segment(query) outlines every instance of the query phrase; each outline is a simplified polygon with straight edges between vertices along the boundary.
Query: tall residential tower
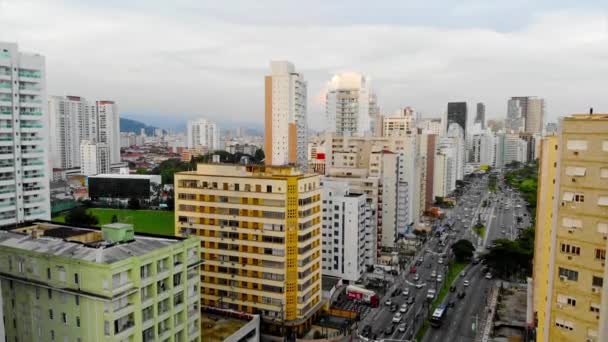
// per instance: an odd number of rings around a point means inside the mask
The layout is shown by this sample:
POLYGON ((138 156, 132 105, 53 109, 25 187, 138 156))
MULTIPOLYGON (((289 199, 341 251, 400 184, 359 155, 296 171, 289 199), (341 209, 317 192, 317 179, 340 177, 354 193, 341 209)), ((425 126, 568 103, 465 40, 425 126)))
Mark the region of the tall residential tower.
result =
POLYGON ((359 136, 371 135, 372 131, 372 120, 374 120, 374 130, 379 123, 375 107, 378 99, 374 96, 370 96, 369 82, 363 74, 355 73, 343 73, 334 76, 328 84, 328 88, 326 96, 326 113, 328 125, 328 131, 333 132, 341 136, 359 136), (370 101, 373 105, 370 111, 370 101))
POLYGON ((307 84, 302 74, 296 72, 293 63, 286 61, 271 61, 270 66, 270 75, 265 76, 265 137, 264 148, 266 165, 280 165, 297 164, 305 168, 307 163, 307 84))
POLYGON ((45 76, 45 58, 39 54, 20 53, 17 45, 10 43, 0 43, 0 226, 36 219, 50 219, 50 207, 48 162, 46 89, 45 76))

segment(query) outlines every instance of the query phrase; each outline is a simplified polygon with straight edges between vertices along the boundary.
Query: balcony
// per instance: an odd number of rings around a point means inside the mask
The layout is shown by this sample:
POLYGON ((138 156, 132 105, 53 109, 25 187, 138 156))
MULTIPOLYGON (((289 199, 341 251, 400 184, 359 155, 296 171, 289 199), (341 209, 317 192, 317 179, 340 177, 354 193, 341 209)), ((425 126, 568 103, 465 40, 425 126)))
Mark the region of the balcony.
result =
POLYGON ((8 225, 13 224, 16 222, 16 216, 14 215, 10 216, 0 216, 0 226, 8 225))
POLYGON ((47 211, 45 210, 39 209, 37 210, 25 211, 24 216, 25 214, 26 218, 34 218, 38 216, 45 215, 46 215, 47 211))
POLYGON ((19 113, 21 114, 19 115, 24 116, 42 116, 42 112, 40 111, 23 111, 19 113))
POLYGON ((19 69, 18 74, 19 78, 25 78, 36 79, 40 79, 42 75, 40 71, 28 70, 19 69))
POLYGON ((4 124, 0 124, 0 133, 12 133, 13 126, 11 125, 4 124))

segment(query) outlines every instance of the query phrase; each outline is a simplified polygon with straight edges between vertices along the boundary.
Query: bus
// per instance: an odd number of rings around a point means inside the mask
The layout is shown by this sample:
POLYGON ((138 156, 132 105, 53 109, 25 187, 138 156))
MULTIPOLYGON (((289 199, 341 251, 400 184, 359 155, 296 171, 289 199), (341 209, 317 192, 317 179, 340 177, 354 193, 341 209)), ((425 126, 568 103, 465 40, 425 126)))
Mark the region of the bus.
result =
POLYGON ((431 317, 429 320, 432 327, 440 327, 443 320, 447 312, 447 308, 448 308, 447 304, 441 304, 436 308, 431 317))

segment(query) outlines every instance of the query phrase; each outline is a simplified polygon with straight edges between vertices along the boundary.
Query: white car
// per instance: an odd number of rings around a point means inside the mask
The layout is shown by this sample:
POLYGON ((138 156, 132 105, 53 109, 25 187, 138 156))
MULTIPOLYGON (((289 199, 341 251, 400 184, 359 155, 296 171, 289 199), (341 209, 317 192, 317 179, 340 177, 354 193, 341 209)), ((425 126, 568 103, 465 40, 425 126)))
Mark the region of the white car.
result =
POLYGON ((431 299, 431 300, 435 298, 435 293, 437 292, 433 289, 429 289, 427 292, 427 299, 431 299))
POLYGON ((466 276, 466 271, 463 270, 460 274, 460 277, 462 277, 466 276))
POLYGON ((438 264, 443 264, 443 259, 439 258, 441 259, 438 259, 438 264))
POLYGON ((436 271, 433 270, 431 274, 431 278, 435 278, 437 274, 436 275, 436 271))
POLYGON ((389 299, 388 298, 385 302, 385 305, 389 306, 392 305, 392 301, 389 299))
POLYGON ((437 278, 437 282, 442 282, 443 278, 442 280, 442 275, 438 275, 437 278))
POLYGON ((491 273, 487 272, 489 273, 486 273, 485 278, 488 279, 492 279, 492 277, 491 273))
POLYGON ((398 328, 398 331, 401 332, 405 332, 406 330, 406 324, 400 324, 398 328))
POLYGON ((407 304, 403 303, 405 304, 402 304, 399 310, 400 313, 406 313, 408 308, 407 304))
POLYGON ((409 288, 405 288, 402 292, 402 295, 405 296, 409 296, 409 288))
POLYGON ((423 283, 418 283, 414 286, 419 289, 424 287, 426 285, 423 283))
POLYGON ((469 280, 464 280, 463 285, 463 286, 468 287, 469 285, 469 280))
POLYGON ((418 281, 420 278, 421 277, 417 274, 415 274, 413 278, 414 281, 418 281))
POLYGON ((398 312, 393 316, 392 321, 394 323, 400 323, 402 318, 402 316, 400 312, 398 312))

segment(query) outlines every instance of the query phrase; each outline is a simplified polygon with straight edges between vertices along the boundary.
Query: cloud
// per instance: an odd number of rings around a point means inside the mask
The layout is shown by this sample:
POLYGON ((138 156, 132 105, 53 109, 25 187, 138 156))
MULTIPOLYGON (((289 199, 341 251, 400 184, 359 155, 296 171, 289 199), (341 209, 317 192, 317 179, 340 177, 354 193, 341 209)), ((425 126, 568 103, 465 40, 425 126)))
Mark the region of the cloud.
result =
POLYGON ((430 1, 426 9, 414 2, 397 2, 378 9, 369 9, 355 1, 350 8, 345 2, 324 6, 319 4, 317 16, 313 10, 315 1, 299 10, 296 6, 270 1, 263 7, 248 8, 249 1, 228 7, 216 2, 179 2, 179 6, 159 5, 151 9, 140 3, 125 5, 120 2, 63 2, 16 0, 0 0, 0 41, 17 41, 21 49, 46 55, 49 94, 76 94, 92 98, 115 99, 123 112, 132 113, 165 113, 169 119, 203 116, 223 122, 261 123, 263 116, 263 79, 271 59, 289 59, 305 76, 309 85, 309 119, 311 128, 323 128, 323 88, 334 72, 357 70, 371 77, 383 112, 392 113, 399 107, 412 105, 428 116, 441 116, 449 100, 485 101, 489 117, 505 116, 507 98, 511 96, 534 95, 546 97, 549 120, 568 113, 586 111, 589 106, 608 112, 605 78, 608 73, 608 20, 605 12, 582 8, 574 10, 531 8, 529 16, 515 17, 525 9, 505 5, 487 6, 486 2, 470 1, 459 7, 446 7, 447 16, 440 17, 435 12, 442 2, 430 1), (401 14, 398 10, 408 10, 419 18, 395 23, 401 14), (505 14, 519 25, 488 25, 493 19, 503 22, 505 14), (453 18, 470 18, 471 25, 466 25, 453 18), (345 16, 336 15, 342 9, 345 16))

